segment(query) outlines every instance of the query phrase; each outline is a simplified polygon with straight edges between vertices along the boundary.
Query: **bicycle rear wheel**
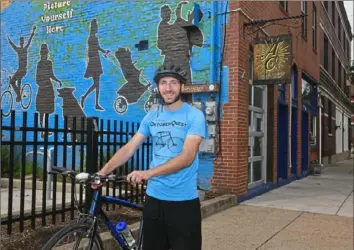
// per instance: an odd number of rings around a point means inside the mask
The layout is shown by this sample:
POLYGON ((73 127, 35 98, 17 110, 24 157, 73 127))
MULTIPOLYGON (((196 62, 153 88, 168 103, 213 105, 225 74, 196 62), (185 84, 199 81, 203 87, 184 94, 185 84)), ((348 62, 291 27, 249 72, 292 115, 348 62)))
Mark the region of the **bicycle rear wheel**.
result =
MULTIPOLYGON (((42 250, 50 250, 54 249, 58 250, 71 249, 85 250, 88 249, 89 240, 88 238, 84 239, 84 237, 87 237, 87 233, 91 225, 85 224, 74 224, 65 227, 52 236, 50 240, 45 244, 42 250)), ((94 241, 92 250, 103 250, 103 246, 102 241, 98 233, 94 237, 94 241)))

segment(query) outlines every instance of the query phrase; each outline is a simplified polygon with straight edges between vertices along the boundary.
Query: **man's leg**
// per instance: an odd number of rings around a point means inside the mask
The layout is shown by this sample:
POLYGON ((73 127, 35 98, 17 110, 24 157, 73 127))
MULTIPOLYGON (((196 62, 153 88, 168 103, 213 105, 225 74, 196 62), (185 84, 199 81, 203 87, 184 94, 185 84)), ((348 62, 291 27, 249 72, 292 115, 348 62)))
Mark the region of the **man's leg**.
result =
POLYGON ((18 80, 17 72, 11 77, 10 78, 10 85, 11 85, 13 89, 16 94, 17 99, 20 94, 19 88, 16 83, 18 80))
POLYGON ((162 217, 161 206, 161 201, 147 195, 146 194, 146 199, 144 204, 143 221, 143 250, 168 250, 167 243, 167 238, 166 229, 163 223, 162 217))
POLYGON ((198 198, 194 200, 177 202, 168 202, 164 203, 163 211, 165 216, 165 222, 168 226, 168 237, 170 248, 173 250, 201 250, 202 241, 201 224, 201 217, 200 202, 198 198))

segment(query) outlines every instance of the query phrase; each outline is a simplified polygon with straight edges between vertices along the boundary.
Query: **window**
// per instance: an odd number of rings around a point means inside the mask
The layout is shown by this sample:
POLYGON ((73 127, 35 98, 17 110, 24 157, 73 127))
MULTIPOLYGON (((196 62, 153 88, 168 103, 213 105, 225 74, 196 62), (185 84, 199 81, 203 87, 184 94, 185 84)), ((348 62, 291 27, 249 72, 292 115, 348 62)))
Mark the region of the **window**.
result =
POLYGON ((338 60, 338 72, 337 70, 338 74, 338 83, 337 83, 340 88, 343 89, 342 80, 342 69, 340 60, 338 60))
POLYGON ((280 6, 284 11, 288 11, 288 1, 279 1, 280 6))
POLYGON ((332 134, 332 103, 329 99, 328 102, 328 134, 332 134))
POLYGON ((326 35, 324 35, 324 67, 327 72, 329 72, 329 65, 328 58, 329 52, 328 43, 328 39, 326 35))
POLYGON ((310 143, 312 145, 316 145, 316 126, 317 128, 316 120, 316 116, 312 116, 312 119, 310 121, 310 134, 311 132, 310 143))
POLYGON ((307 37, 307 16, 306 18, 307 12, 307 1, 303 0, 301 0, 301 14, 303 15, 302 20, 302 35, 305 40, 307 37))
POLYGON ((340 42, 342 41, 341 38, 341 24, 340 17, 338 14, 338 18, 337 21, 338 19, 337 24, 337 35, 340 42))
POLYGON ((335 3, 336 2, 332 1, 332 23, 335 28, 335 3))
POLYGON ((335 53, 333 47, 332 50, 332 76, 333 80, 337 80, 335 78, 335 68, 336 64, 335 62, 336 58, 335 53))
POLYGON ((326 11, 328 12, 328 1, 323 1, 326 11))
POLYGON ((315 50, 317 46, 317 38, 316 33, 317 35, 316 24, 316 9, 315 4, 313 4, 313 8, 312 23, 312 46, 315 50))

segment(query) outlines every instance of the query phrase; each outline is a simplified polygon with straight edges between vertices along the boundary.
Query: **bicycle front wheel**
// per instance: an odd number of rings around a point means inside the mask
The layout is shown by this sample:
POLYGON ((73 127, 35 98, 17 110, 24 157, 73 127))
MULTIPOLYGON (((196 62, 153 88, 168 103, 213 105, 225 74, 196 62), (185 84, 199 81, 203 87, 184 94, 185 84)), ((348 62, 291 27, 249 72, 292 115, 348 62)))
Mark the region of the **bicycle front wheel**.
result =
MULTIPOLYGON (((83 224, 73 224, 75 225, 70 225, 63 228, 55 234, 52 237, 44 246, 42 250, 50 250, 54 249, 58 250, 71 249, 84 250, 88 249, 89 243, 89 239, 87 238, 87 234, 91 225, 83 224)), ((93 245, 92 250, 103 250, 103 246, 102 241, 98 233, 94 237, 94 241, 93 245)))

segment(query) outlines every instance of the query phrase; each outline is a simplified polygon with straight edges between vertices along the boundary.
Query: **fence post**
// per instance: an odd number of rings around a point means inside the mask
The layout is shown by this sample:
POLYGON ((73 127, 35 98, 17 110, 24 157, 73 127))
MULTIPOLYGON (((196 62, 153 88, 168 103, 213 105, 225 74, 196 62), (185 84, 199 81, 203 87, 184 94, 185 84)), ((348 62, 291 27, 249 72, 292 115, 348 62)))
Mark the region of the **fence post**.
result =
MULTIPOLYGON (((98 118, 96 117, 88 117, 87 120, 87 145, 86 166, 86 172, 92 174, 98 172, 98 121, 97 123, 98 118)), ((86 207, 88 210, 92 199, 92 194, 93 194, 92 190, 88 187, 86 190, 86 207)))

